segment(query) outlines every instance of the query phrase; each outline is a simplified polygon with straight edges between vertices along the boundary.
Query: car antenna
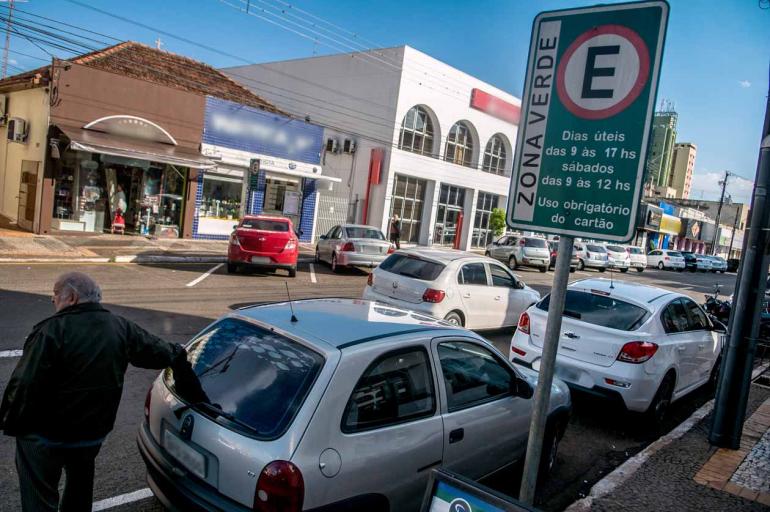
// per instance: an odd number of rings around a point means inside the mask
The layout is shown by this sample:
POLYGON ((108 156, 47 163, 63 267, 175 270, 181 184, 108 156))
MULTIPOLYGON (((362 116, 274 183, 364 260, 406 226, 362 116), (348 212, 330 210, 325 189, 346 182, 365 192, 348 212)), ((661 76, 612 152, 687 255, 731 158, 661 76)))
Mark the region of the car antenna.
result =
POLYGON ((289 282, 285 281, 285 284, 289 303, 291 311, 291 317, 290 322, 294 323, 298 322, 298 320, 294 313, 293 304, 290 294, 289 290, 288 283, 289 282))
POLYGON ((614 269, 612 268, 610 268, 610 281, 611 279, 610 288, 611 290, 614 289, 614 283, 613 279, 614 269))

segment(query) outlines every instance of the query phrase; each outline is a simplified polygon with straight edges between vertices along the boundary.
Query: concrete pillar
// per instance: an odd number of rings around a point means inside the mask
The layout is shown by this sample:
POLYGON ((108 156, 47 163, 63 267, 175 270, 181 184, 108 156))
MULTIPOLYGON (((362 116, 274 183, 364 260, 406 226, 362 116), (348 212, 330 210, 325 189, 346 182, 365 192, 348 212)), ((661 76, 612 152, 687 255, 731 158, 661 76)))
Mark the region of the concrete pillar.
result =
POLYGON ((464 217, 459 248, 466 251, 471 250, 473 227, 478 196, 478 189, 464 189, 464 204, 463 213, 464 217))
POLYGON ((421 231, 419 239, 419 244, 425 246, 429 246, 433 245, 433 240, 434 226, 436 222, 438 202, 440 195, 441 181, 428 181, 426 185, 425 197, 423 205, 421 231))

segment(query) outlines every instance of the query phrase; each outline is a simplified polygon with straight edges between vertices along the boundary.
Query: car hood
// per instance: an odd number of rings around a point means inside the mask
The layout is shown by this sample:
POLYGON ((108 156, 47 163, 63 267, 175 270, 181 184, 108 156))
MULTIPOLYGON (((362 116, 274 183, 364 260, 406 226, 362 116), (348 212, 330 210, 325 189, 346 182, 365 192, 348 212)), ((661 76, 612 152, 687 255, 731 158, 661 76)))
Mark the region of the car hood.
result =
MULTIPOLYGON (((549 412, 557 408, 563 406, 571 406, 571 401, 570 392, 566 383, 560 379, 554 376, 551 389, 550 403, 549 412)), ((519 374, 536 390, 539 373, 531 369, 514 363, 519 374)))

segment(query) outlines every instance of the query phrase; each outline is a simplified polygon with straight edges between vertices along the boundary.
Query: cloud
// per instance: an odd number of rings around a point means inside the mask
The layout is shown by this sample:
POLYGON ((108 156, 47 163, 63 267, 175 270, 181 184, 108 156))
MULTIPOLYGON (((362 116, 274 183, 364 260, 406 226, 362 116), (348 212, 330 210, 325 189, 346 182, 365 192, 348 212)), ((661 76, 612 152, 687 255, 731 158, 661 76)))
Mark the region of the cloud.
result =
POLYGON ((750 81, 746 80, 742 80, 738 82, 741 88, 748 88, 752 85, 750 81))
MULTIPOLYGON (((693 186, 690 193, 690 199, 694 199, 719 200, 722 186, 719 182, 724 178, 724 172, 705 172, 701 173, 696 171, 693 176, 693 186)), ((753 181, 738 176, 732 175, 728 180, 726 191, 732 198, 733 203, 750 203, 753 190, 753 181)))
POLYGON ((12 65, 17 65, 18 63, 18 61, 14 59, 8 59, 8 63, 12 65))

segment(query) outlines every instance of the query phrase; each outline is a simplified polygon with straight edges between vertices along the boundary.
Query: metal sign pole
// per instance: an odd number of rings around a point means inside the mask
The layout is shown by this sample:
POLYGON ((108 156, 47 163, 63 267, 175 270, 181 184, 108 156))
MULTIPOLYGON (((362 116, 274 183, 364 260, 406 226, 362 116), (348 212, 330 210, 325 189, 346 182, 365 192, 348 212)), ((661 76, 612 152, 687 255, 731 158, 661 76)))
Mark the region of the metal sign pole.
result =
POLYGON ((574 241, 572 237, 565 236, 560 238, 558 247, 553 286, 550 298, 542 356, 537 385, 534 396, 533 412, 531 421, 523 474, 521 483, 519 499, 526 504, 533 504, 537 482, 537 478, 550 399, 550 393, 554 374, 556 357, 561 329, 562 319, 570 270, 570 262, 574 241))

